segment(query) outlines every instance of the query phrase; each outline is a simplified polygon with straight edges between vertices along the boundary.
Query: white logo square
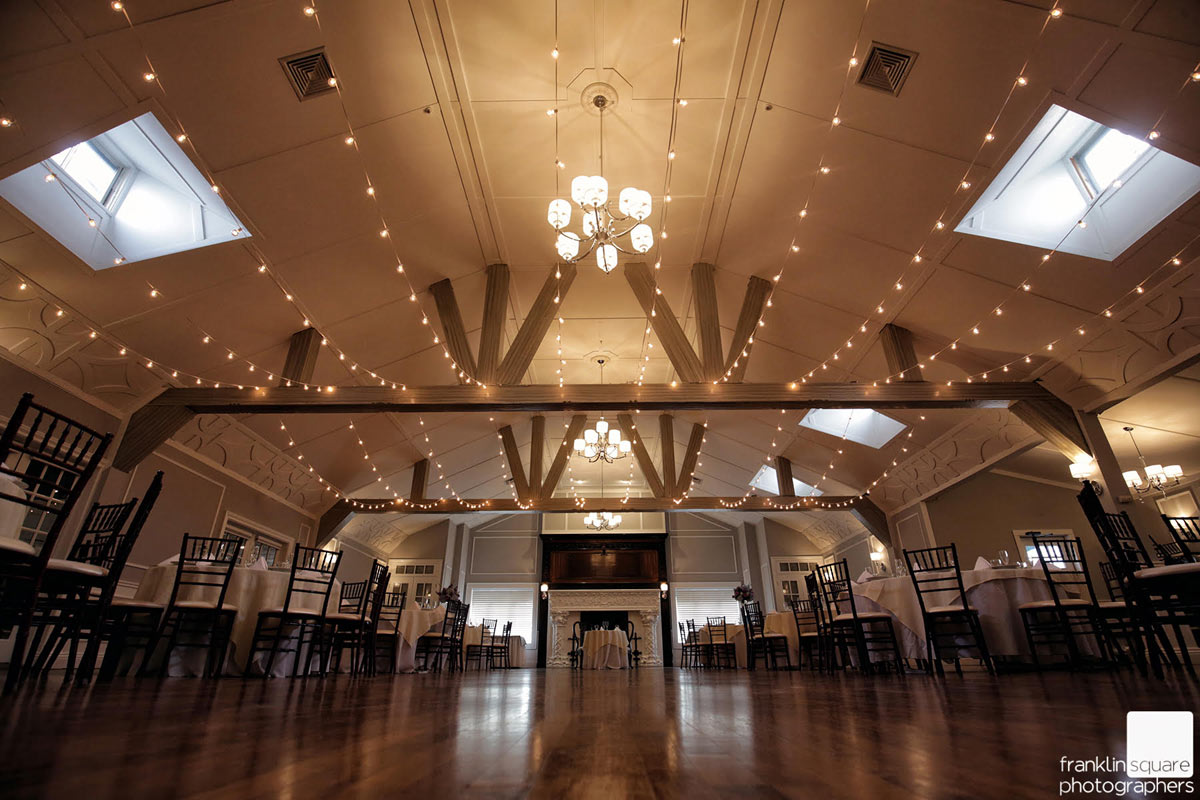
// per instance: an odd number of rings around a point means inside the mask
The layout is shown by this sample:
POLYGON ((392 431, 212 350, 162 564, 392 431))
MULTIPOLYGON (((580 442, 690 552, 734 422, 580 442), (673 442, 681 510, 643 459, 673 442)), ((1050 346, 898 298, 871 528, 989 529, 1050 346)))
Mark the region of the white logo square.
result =
POLYGON ((1132 778, 1190 778, 1193 773, 1193 713, 1189 711, 1129 711, 1127 715, 1127 740, 1126 757, 1127 775, 1132 778))

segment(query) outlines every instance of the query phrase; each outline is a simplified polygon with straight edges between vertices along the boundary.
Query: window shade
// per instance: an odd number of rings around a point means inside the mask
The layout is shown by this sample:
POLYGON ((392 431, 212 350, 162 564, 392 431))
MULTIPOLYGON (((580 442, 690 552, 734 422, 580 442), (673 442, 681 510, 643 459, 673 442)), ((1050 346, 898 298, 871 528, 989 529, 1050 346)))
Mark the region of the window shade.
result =
MULTIPOLYGON (((724 616, 728 624, 741 624, 741 611, 739 603, 732 598, 734 585, 723 584, 698 587, 672 587, 671 591, 675 601, 675 620, 685 622, 694 619, 697 629, 705 624, 709 616, 724 616)), ((678 623, 673 632, 678 639, 678 623)))
POLYGON ((512 621, 512 634, 521 636, 527 644, 533 643, 533 636, 536 589, 530 585, 518 587, 470 587, 467 601, 470 605, 469 624, 478 625, 484 618, 497 620, 501 631, 506 621, 512 621))

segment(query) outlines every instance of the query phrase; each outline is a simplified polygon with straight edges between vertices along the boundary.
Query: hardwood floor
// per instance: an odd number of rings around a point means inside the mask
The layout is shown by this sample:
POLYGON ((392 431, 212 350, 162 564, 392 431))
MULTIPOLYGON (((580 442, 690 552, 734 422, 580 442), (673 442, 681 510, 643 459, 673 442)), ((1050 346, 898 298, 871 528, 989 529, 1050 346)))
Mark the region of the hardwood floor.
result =
POLYGON ((1157 683, 1129 674, 1016 674, 994 679, 981 674, 945 678, 767 673, 643 669, 637 672, 505 671, 310 680, 126 680, 81 691, 61 687, 59 677, 0 702, 0 795, 7 797, 239 797, 677 797, 692 800, 722 797, 1056 797, 1060 757, 1123 755, 1126 710, 1195 710, 1198 686, 1179 676, 1157 683))

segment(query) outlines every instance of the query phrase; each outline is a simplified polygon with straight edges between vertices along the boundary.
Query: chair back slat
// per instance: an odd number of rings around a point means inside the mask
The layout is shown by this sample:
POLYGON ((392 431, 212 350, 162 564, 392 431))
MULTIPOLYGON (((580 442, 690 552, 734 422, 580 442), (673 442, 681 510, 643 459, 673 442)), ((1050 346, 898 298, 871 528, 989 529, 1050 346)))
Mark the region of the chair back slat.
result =
POLYGON ((707 617, 706 621, 709 640, 710 644, 723 644, 728 642, 726 619, 723 615, 715 617, 707 617))
POLYGON ((1200 517, 1174 517, 1163 514, 1162 517, 1174 539, 1184 560, 1191 562, 1200 561, 1200 517))
POLYGON ((362 614, 367 595, 367 580, 343 583, 340 591, 338 611, 343 613, 362 614))
POLYGON ((229 582, 238 559, 240 547, 240 540, 208 537, 195 537, 185 533, 182 541, 175 581, 167 607, 173 606, 180 600, 195 600, 211 602, 216 609, 223 606, 229 582))
POLYGON ((363 613, 369 630, 377 630, 381 615, 388 584, 390 579, 390 573, 386 563, 373 560, 371 573, 367 585, 367 598, 363 613))
POLYGON ((382 632, 391 634, 396 632, 407 601, 407 583, 398 591, 385 591, 377 627, 382 632))
POLYGON ((116 504, 93 504, 67 556, 68 560, 90 564, 108 569, 116 552, 116 547, 126 523, 138 502, 136 497, 124 503, 116 504))
POLYGON ((1077 498, 1091 526, 1123 584, 1128 584, 1134 572, 1155 565, 1144 543, 1126 513, 1109 513, 1105 511, 1091 482, 1087 482, 1077 498))
POLYGON ((819 631, 817 613, 811 599, 805 599, 798 597, 793 597, 788 601, 791 609, 798 635, 819 631))
POLYGON ((966 609, 967 603, 956 547, 953 543, 949 545, 903 551, 909 574, 923 614, 927 613, 928 607, 958 605, 966 609))
POLYGON ((743 621, 746 639, 748 644, 764 635, 765 620, 759 601, 751 600, 743 603, 742 608, 743 621))
MULTIPOLYGON (((307 602, 307 597, 320 598, 319 612, 323 617, 327 612, 329 599, 342 556, 341 552, 334 553, 323 549, 296 545, 294 558, 290 570, 288 587, 283 608, 285 614, 293 610, 292 602, 307 602)), ((297 610, 317 610, 307 608, 297 610)))
POLYGON ((816 572, 825 618, 830 623, 840 614, 851 613, 857 620, 857 614, 847 560, 842 559, 818 567, 816 572))
POLYGON ((1105 561, 1099 564, 1100 570, 1111 600, 1118 601, 1124 600, 1124 591, 1120 577, 1113 566, 1110 562, 1105 561))
POLYGON ((1032 533, 1032 537, 1038 553, 1039 560, 1056 605, 1061 605, 1064 601, 1078 598, 1086 600, 1093 604, 1097 603, 1080 537, 1032 533))

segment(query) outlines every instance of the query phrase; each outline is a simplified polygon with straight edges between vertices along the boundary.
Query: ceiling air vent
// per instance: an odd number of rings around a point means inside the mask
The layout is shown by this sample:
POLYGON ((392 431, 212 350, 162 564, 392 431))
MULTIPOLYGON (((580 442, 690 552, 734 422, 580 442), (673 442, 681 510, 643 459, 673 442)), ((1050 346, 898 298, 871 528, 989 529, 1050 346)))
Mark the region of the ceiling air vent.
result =
POLYGON ((859 84, 898 96, 918 53, 874 42, 858 78, 859 84))
POLYGON ((303 101, 336 90, 329 82, 334 75, 322 47, 280 58, 279 62, 299 100, 303 101))

